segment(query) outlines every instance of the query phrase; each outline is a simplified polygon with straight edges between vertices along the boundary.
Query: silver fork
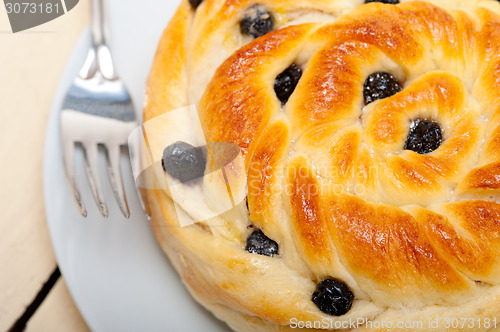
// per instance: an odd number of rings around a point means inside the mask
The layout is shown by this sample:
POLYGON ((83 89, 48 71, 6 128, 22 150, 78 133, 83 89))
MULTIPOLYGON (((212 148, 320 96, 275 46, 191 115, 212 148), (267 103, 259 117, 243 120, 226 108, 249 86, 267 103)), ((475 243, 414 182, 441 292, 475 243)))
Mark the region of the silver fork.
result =
POLYGON ((63 160, 66 174, 73 197, 82 216, 87 217, 87 210, 82 198, 76 178, 75 163, 74 159, 76 146, 80 144, 84 151, 85 167, 90 186, 96 203, 100 212, 104 217, 108 217, 109 213, 104 197, 99 175, 98 165, 99 145, 104 148, 107 162, 108 176, 117 202, 124 215, 128 218, 130 214, 124 188, 120 162, 121 147, 127 146, 128 136, 132 130, 138 126, 131 98, 126 88, 116 74, 110 51, 107 45, 108 37, 104 9, 103 0, 91 0, 91 27, 92 44, 90 48, 84 65, 70 87, 63 103, 61 114, 61 130, 63 146, 63 160))

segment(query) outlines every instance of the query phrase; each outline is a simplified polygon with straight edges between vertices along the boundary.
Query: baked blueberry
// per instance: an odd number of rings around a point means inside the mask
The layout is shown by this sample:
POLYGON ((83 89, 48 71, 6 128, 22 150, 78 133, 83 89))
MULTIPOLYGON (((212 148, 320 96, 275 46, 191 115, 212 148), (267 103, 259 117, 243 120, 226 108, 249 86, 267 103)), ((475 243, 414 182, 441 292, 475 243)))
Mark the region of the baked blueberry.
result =
POLYGON ((325 279, 318 284, 315 291, 312 296, 312 300, 321 311, 329 315, 336 316, 341 316, 345 314, 350 310, 354 299, 354 295, 346 284, 336 279, 325 279))
POLYGON ((245 250, 253 254, 263 255, 271 257, 274 255, 278 254, 278 244, 274 241, 270 239, 260 230, 256 230, 248 237, 246 245, 245 250))
POLYGON ((370 75, 366 80, 364 84, 364 90, 363 92, 365 104, 369 104, 377 100, 386 98, 391 96, 401 91, 402 90, 401 86, 394 76, 388 73, 384 72, 377 72, 370 75))
POLYGON ((206 160, 201 148, 195 147, 187 143, 179 141, 167 147, 164 151, 162 161, 162 165, 164 170, 173 177, 179 180, 183 183, 199 178, 203 177, 206 165, 206 160))
POLYGON ((443 139, 442 132, 440 125, 436 122, 424 119, 418 119, 413 121, 410 126, 410 130, 404 149, 407 150, 411 150, 420 154, 427 154, 439 148, 442 143, 443 139))
POLYGON ((260 5, 254 5, 246 9, 244 17, 240 22, 240 28, 242 33, 249 35, 256 38, 260 37, 270 32, 274 29, 274 17, 264 6, 260 5))
POLYGON ((399 0, 365 0, 365 3, 378 2, 389 4, 398 4, 399 2, 399 0))
POLYGON ((295 89, 302 75, 302 71, 300 67, 295 64, 293 64, 283 72, 277 76, 274 87, 277 97, 281 101, 282 105, 286 104, 289 98, 295 89))
POLYGON ((204 0, 189 0, 190 5, 194 8, 192 9, 197 9, 197 8, 201 3, 204 0))

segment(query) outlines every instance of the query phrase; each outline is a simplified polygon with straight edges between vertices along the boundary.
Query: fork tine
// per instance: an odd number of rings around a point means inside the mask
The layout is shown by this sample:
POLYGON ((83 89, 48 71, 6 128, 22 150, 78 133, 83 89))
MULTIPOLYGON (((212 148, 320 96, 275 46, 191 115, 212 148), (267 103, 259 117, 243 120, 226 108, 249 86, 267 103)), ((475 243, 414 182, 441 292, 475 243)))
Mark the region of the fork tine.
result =
POLYGON ((123 214, 126 218, 130 218, 130 212, 126 198, 124 185, 122 175, 120 164, 120 146, 116 145, 112 145, 110 146, 106 146, 107 157, 108 173, 110 182, 117 202, 123 214))
POLYGON ((74 153, 75 145, 73 141, 68 140, 64 140, 63 153, 63 162, 66 175, 74 201, 75 201, 80 213, 83 217, 87 217, 87 211, 85 205, 82 200, 78 185, 76 181, 76 175, 74 157, 74 153))
POLYGON ((96 203, 101 214, 106 218, 107 218, 109 214, 107 206, 103 199, 104 195, 103 196, 102 188, 99 177, 98 164, 98 148, 97 144, 89 143, 91 144, 83 144, 85 157, 85 163, 87 175, 92 192, 96 203))
POLYGON ((150 212, 144 203, 146 199, 145 194, 140 188, 140 183, 138 182, 140 177, 141 165, 140 155, 141 151, 141 140, 144 139, 144 134, 142 126, 130 133, 128 140, 128 150, 133 174, 135 182, 134 188, 139 199, 140 206, 146 215, 149 220, 150 218, 150 212))

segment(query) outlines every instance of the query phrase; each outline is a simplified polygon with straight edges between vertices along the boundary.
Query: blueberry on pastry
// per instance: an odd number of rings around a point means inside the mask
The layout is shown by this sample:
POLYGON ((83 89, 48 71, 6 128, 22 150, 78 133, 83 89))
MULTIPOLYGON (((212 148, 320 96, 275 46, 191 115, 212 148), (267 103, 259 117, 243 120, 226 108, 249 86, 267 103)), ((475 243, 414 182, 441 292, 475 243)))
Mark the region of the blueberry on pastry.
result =
POLYGON ((407 140, 405 144, 405 150, 411 150, 420 154, 427 154, 437 149, 442 143, 443 138, 442 135, 442 131, 438 123, 428 120, 420 119, 412 121, 409 134, 407 140))
POLYGON ((192 9, 197 9, 197 8, 201 3, 204 0, 189 0, 190 5, 194 8, 192 9))
POLYGON ((398 4, 399 2, 399 0, 365 0, 365 3, 378 2, 389 4, 398 4))
POLYGON ((383 99, 391 96, 401 91, 402 88, 399 82, 395 79, 393 75, 383 72, 377 72, 370 75, 366 80, 364 84, 364 88, 363 92, 365 104, 368 104, 380 99, 383 99))
POLYGON ((240 22, 240 26, 242 33, 249 35, 255 38, 260 37, 272 31, 274 27, 274 17, 264 6, 260 5, 253 5, 245 10, 244 17, 240 22))
POLYGON ((266 236, 264 234, 261 230, 256 230, 248 237, 245 249, 250 253, 267 256, 271 257, 278 254, 278 244, 274 241, 270 239, 266 236))
POLYGON ((204 175, 206 164, 205 157, 202 150, 185 142, 177 142, 166 147, 163 153, 162 162, 163 169, 174 178, 179 180, 182 182, 188 182, 200 178, 204 175))
POLYGON ((295 64, 293 64, 283 72, 276 77, 274 88, 278 98, 284 106, 286 104, 289 98, 293 92, 299 81, 302 75, 302 71, 300 67, 295 64))
POLYGON ((336 316, 341 316, 347 313, 351 308, 354 296, 346 284, 336 279, 325 279, 318 284, 315 291, 312 296, 312 300, 318 307, 321 311, 329 315, 336 316))

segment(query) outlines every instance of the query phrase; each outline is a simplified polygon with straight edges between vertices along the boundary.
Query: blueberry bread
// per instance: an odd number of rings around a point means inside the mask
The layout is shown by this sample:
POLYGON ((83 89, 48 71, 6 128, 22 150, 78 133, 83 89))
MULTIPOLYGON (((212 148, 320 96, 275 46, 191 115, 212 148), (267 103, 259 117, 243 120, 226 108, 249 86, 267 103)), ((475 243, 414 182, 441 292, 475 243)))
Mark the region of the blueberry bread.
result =
POLYGON ((155 236, 195 298, 236 331, 290 331, 299 326, 311 329, 415 330, 447 330, 446 319, 467 319, 468 327, 478 331, 495 330, 500 323, 500 3, 490 0, 376 1, 348 0, 184 0, 162 36, 147 85, 144 115, 149 156, 156 164, 149 180, 159 183, 166 180, 176 186, 146 191, 155 236), (219 152, 210 142, 231 143, 241 148, 237 158, 224 165, 225 172, 206 172, 219 152), (164 116, 191 105, 196 111, 164 120, 164 116), (179 214, 194 223, 180 226, 179 214), (229 193, 232 208, 221 208, 229 193))

